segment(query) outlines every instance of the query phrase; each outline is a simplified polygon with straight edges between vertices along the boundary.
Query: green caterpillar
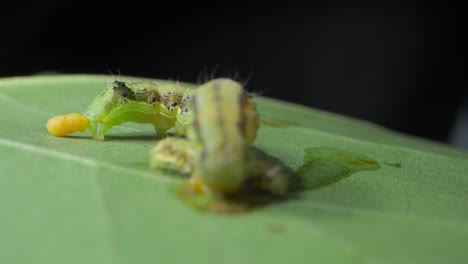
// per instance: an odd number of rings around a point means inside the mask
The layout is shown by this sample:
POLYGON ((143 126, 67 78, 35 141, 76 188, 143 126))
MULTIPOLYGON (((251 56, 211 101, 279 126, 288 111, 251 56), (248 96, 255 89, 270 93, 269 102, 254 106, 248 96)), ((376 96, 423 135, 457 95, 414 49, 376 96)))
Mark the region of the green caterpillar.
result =
POLYGON ((217 79, 206 83, 198 88, 192 100, 192 118, 189 126, 187 139, 169 138, 160 141, 151 152, 151 166, 157 168, 169 168, 190 176, 190 183, 196 189, 210 191, 223 194, 231 194, 247 188, 251 188, 268 192, 277 196, 283 196, 287 194, 289 178, 291 171, 274 158, 257 149, 250 146, 255 138, 259 125, 259 116, 255 108, 255 103, 247 94, 240 84, 229 79, 217 79))
POLYGON ((104 140, 106 133, 113 127, 128 122, 149 123, 154 125, 158 138, 164 137, 169 129, 174 128, 177 135, 182 136, 186 135, 191 113, 190 110, 191 101, 195 91, 173 83, 161 85, 157 85, 152 83, 139 83, 131 84, 119 81, 115 81, 103 90, 93 101, 81 117, 75 113, 51 118, 48 123, 47 127, 50 133, 56 136, 62 136, 79 131, 89 130, 94 139, 99 140, 104 140))

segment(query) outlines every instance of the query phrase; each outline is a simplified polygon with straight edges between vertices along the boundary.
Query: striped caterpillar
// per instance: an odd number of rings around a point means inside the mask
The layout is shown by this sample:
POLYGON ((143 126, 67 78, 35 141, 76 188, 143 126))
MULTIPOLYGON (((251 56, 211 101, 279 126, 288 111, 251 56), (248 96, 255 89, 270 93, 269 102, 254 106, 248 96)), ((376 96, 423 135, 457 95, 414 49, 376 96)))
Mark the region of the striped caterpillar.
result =
POLYGON ((119 81, 114 81, 111 85, 105 88, 93 101, 84 113, 84 115, 74 113, 67 115, 59 116, 51 118, 47 124, 47 128, 50 133, 56 136, 64 136, 78 131, 83 132, 88 129, 95 140, 103 140, 107 132, 113 127, 127 122, 148 123, 152 124, 155 128, 158 138, 164 137, 169 129, 174 128, 177 135, 182 136, 187 134, 187 128, 190 118, 190 106, 195 90, 183 87, 177 84, 172 83, 163 85, 158 85, 150 83, 139 83, 131 84, 119 81))
POLYGON ((192 100, 192 118, 189 126, 187 139, 177 138, 167 138, 158 142, 151 152, 151 166, 157 168, 169 168, 190 176, 190 183, 194 188, 224 194, 231 194, 247 188, 265 191, 277 196, 283 196, 287 193, 290 170, 282 165, 278 160, 251 146, 259 127, 259 116, 255 108, 255 103, 247 94, 240 84, 228 79, 217 79, 206 83, 198 88, 192 100))

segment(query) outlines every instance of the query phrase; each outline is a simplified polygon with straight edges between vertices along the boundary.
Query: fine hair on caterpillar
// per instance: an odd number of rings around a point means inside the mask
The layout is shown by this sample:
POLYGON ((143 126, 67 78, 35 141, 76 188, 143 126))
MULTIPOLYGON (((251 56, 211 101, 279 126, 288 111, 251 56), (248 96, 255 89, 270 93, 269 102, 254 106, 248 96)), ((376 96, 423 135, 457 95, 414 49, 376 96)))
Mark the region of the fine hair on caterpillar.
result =
POLYGON ((210 69, 209 67, 205 66, 202 71, 198 74, 196 82, 199 85, 203 84, 215 79, 219 79, 226 78, 235 81, 240 84, 243 88, 247 90, 248 84, 253 75, 253 70, 250 70, 246 77, 242 77, 239 68, 232 69, 228 67, 223 67, 217 64, 210 69), (224 71, 221 75, 217 73, 222 70, 224 71))
POLYGON ((108 69, 107 72, 111 74, 112 78, 115 82, 115 80, 121 81, 121 74, 120 69, 117 68, 116 70, 118 74, 117 76, 119 77, 117 79, 114 74, 111 70, 108 69))
POLYGON ((250 97, 255 97, 264 94, 265 90, 261 90, 257 89, 253 91, 249 89, 248 85, 253 75, 253 70, 250 70, 245 78, 241 77, 240 71, 236 68, 235 70, 225 67, 223 67, 225 73, 218 75, 217 72, 221 70, 218 69, 222 66, 215 65, 210 71, 208 67, 204 67, 204 68, 198 75, 197 80, 197 84, 201 85, 215 79, 219 79, 226 78, 233 80, 240 84, 246 92, 250 97))

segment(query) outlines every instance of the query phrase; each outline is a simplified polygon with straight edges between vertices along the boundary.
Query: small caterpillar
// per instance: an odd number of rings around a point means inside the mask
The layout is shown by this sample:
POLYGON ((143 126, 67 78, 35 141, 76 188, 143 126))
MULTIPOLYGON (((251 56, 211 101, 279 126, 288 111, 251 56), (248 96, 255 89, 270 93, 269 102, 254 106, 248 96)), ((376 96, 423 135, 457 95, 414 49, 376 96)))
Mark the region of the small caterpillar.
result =
POLYGON ((192 100, 192 118, 189 126, 187 139, 169 138, 160 141, 151 152, 151 166, 157 168, 169 168, 190 176, 190 183, 194 189, 207 189, 216 193, 229 194, 237 192, 247 187, 265 191, 277 196, 283 196, 287 193, 289 176, 291 172, 276 159, 249 145, 254 141, 259 125, 259 116, 256 110, 254 101, 249 97, 240 84, 228 79, 217 79, 206 83, 198 88, 192 100))
POLYGON ((128 122, 145 123, 149 123, 154 125, 158 137, 161 138, 165 136, 167 131, 173 127, 177 135, 181 136, 186 135, 191 113, 190 108, 191 103, 195 90, 187 88, 173 83, 161 85, 157 85, 152 83, 139 83, 131 84, 119 81, 114 81, 111 85, 105 88, 93 101, 84 113, 81 118, 77 118, 80 114, 75 113, 51 118, 47 124, 47 128, 50 133, 56 136, 62 136, 73 133, 78 131, 82 132, 88 129, 95 140, 103 140, 107 132, 113 127, 128 122), (79 122, 79 125, 70 121, 72 120, 79 122))

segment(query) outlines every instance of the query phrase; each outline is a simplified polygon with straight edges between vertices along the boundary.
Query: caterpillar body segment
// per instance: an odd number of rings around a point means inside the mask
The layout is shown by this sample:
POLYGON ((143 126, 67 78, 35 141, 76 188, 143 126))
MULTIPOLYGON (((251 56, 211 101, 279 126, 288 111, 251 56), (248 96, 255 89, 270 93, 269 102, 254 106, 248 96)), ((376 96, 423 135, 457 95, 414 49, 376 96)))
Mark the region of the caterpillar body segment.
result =
POLYGON ((151 150, 150 155, 150 168, 159 168, 177 172, 183 175, 189 175, 193 172, 194 158, 195 154, 190 144, 190 142, 182 138, 168 137, 158 142, 158 144, 151 150))
POLYGON ((281 161, 254 147, 250 147, 248 151, 247 159, 249 178, 243 185, 247 188, 251 188, 261 190, 269 193, 275 196, 281 197, 285 197, 288 193, 291 178, 294 173, 291 169, 283 165, 281 161))
POLYGON ((255 109, 253 100, 249 99, 243 87, 238 83, 229 79, 216 79, 206 83, 198 88, 193 100, 192 110, 193 114, 193 122, 189 129, 189 139, 200 154, 195 156, 194 177, 200 177, 213 190, 218 192, 227 193, 236 191, 245 180, 247 176, 246 154, 248 147, 255 139, 258 128, 259 117, 255 109))

